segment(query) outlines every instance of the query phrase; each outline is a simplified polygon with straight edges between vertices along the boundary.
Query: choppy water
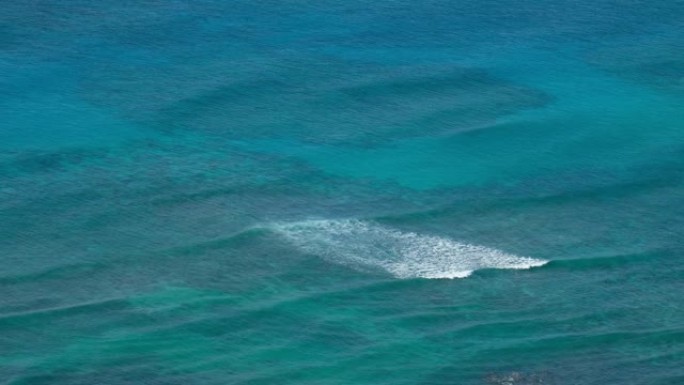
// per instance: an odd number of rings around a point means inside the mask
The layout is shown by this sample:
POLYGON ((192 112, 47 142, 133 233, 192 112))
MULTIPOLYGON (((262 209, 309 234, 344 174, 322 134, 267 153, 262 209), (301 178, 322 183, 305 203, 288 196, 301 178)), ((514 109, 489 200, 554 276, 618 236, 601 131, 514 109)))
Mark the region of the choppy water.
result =
POLYGON ((0 9, 0 382, 6 384, 684 384, 684 69, 684 4, 680 1, 374 1, 66 1, 5 1, 0 9))

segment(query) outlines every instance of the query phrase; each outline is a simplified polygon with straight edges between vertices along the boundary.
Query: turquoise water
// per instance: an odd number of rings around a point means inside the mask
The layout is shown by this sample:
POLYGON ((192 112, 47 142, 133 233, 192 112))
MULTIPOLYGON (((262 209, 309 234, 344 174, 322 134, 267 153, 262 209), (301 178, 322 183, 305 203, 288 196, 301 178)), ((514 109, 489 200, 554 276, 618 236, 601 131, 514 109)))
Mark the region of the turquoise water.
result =
POLYGON ((6 1, 0 12, 0 384, 582 384, 684 384, 684 208, 684 4, 680 2, 558 1, 320 1, 113 1, 6 1))

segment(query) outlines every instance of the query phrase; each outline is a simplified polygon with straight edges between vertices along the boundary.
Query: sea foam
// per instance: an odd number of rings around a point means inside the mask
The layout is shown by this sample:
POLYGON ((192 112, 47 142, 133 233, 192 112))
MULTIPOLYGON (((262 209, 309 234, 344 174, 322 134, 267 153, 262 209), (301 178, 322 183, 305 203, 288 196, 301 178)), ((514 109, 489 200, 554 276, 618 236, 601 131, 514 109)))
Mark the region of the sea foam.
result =
POLYGON ((383 269, 398 278, 426 278, 431 279, 468 277, 473 271, 483 269, 526 269, 544 265, 548 261, 527 257, 519 256, 491 248, 459 242, 443 237, 401 231, 372 222, 353 219, 341 220, 315 220, 276 224, 272 228, 296 246, 307 252, 318 255, 330 261, 359 269, 383 269))

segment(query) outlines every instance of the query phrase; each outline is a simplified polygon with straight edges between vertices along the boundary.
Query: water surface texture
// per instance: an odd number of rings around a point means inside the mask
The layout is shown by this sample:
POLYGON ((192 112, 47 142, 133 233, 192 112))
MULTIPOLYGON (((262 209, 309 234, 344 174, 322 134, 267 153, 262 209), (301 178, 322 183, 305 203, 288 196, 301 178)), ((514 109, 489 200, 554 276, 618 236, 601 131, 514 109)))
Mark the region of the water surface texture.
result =
POLYGON ((299 1, 5 0, 0 7, 0 383, 16 385, 230 384, 525 385, 684 384, 684 3, 680 1, 554 0, 299 1))

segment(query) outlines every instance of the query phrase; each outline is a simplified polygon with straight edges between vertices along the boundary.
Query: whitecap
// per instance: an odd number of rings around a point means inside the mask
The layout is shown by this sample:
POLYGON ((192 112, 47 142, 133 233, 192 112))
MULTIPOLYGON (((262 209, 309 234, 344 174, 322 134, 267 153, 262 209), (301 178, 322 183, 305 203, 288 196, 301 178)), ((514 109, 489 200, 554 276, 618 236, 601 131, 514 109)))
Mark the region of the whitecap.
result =
POLYGON ((341 220, 315 220, 277 224, 270 227, 303 251, 321 256, 327 260, 359 269, 382 269, 398 278, 426 278, 430 279, 449 278, 464 278, 481 269, 527 269, 547 264, 545 260, 515 255, 491 248, 459 242, 443 237, 430 235, 423 235, 411 232, 404 232, 372 222, 353 219, 341 220))

